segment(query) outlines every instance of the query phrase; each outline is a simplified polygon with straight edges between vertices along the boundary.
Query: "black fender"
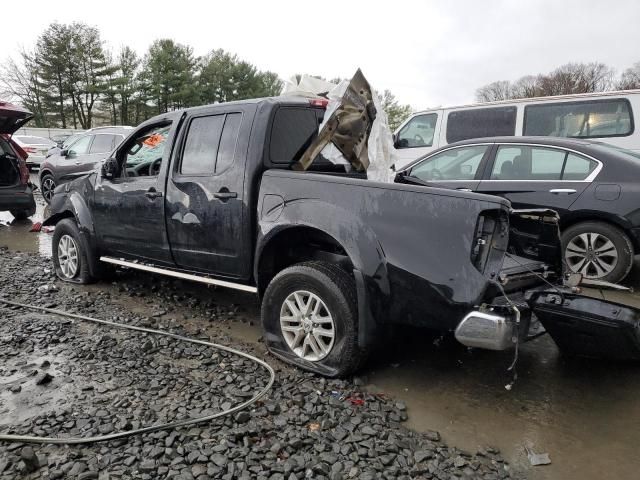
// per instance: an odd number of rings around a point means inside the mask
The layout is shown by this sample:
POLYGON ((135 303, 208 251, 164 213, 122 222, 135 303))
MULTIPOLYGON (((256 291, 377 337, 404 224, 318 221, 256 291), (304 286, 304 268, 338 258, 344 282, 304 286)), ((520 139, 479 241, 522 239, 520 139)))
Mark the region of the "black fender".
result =
MULTIPOLYGON (((358 303, 359 332, 358 337, 359 345, 364 348, 373 346, 378 324, 386 321, 391 295, 390 284, 385 253, 371 228, 353 213, 334 204, 313 199, 301 199, 280 205, 281 209, 276 218, 271 214, 265 214, 259 221, 258 236, 254 266, 255 283, 260 283, 260 261, 265 250, 275 238, 291 229, 303 227, 319 231, 333 238, 344 250, 352 263, 358 303), (313 219, 313 223, 303 221, 299 219, 313 219)), ((269 211, 273 213, 273 205, 269 205, 269 211)))
POLYGON ((42 222, 42 226, 55 226, 57 223, 66 218, 73 218, 78 226, 80 232, 82 245, 88 253, 87 257, 89 268, 91 275, 95 277, 99 276, 101 268, 99 261, 95 230, 93 218, 90 210, 81 194, 75 191, 57 193, 53 196, 51 207, 52 214, 42 222))

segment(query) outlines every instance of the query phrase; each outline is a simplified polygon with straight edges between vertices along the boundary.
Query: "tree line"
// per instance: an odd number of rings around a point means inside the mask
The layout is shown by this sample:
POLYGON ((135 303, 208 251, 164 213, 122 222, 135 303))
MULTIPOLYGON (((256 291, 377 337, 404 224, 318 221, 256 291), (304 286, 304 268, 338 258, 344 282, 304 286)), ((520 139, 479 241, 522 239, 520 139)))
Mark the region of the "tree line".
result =
POLYGON ((477 89, 475 94, 477 102, 485 102, 514 99, 583 93, 601 92, 613 90, 623 90, 640 88, 640 61, 627 69, 617 79, 614 69, 600 62, 593 62, 589 63, 567 63, 546 74, 528 75, 522 77, 515 81, 501 80, 490 83, 477 89))
MULTIPOLYGON (((31 124, 36 127, 88 129, 100 124, 123 125, 136 125, 152 116, 176 109, 199 105, 279 95, 284 85, 275 72, 260 70, 255 66, 222 49, 215 49, 200 57, 195 56, 192 48, 169 39, 157 39, 141 58, 132 48, 125 46, 115 53, 106 47, 97 28, 78 22, 69 24, 52 23, 38 38, 33 48, 22 50, 16 58, 9 58, 0 68, 0 96, 16 100, 35 114, 31 124)), ((412 111, 410 106, 400 104, 389 90, 385 90, 381 98, 393 129, 412 111)))
POLYGON ((8 59, 2 67, 0 79, 0 95, 16 99, 35 114, 33 126, 88 129, 100 123, 117 124, 137 124, 154 115, 185 107, 248 98, 278 95, 283 84, 274 72, 259 70, 253 65, 221 49, 216 49, 201 57, 195 57, 192 48, 169 39, 160 39, 153 42, 142 58, 127 45, 115 54, 106 48, 97 29, 82 23, 63 24, 53 23, 40 35, 33 49, 21 51, 17 59, 8 59))

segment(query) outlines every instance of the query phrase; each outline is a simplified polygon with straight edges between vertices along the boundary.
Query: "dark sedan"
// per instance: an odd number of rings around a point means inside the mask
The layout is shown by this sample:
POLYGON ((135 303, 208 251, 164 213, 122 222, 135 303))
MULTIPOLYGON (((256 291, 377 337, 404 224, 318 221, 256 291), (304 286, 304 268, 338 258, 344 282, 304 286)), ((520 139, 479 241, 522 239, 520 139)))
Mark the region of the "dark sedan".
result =
POLYGON ((437 150, 405 167, 397 174, 396 181, 402 183, 417 183, 501 196, 510 200, 514 208, 552 208, 560 214, 564 259, 569 270, 582 273, 587 278, 618 282, 628 274, 632 266, 634 254, 640 253, 640 154, 603 143, 576 139, 541 137, 494 137, 457 142, 437 150))
POLYGON ((108 156, 110 152, 118 146, 131 131, 133 127, 123 126, 115 127, 97 127, 78 135, 63 149, 52 149, 40 168, 40 184, 43 197, 47 203, 50 203, 55 187, 91 172, 108 156))

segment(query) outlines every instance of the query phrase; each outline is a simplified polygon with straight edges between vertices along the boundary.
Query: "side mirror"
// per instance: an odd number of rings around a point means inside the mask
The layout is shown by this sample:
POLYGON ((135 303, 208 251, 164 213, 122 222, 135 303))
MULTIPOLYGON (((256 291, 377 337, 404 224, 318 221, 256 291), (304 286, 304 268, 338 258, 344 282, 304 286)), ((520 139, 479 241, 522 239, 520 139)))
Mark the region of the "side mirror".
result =
POLYGON ((398 137, 397 133, 393 133, 392 136, 393 144, 394 148, 398 148, 398 137))
POLYGON ((62 149, 60 152, 60 156, 65 157, 69 155, 69 150, 66 149, 62 149))
POLYGON ((118 163, 116 159, 111 156, 103 161, 102 167, 101 169, 102 177, 106 179, 111 180, 117 176, 118 168, 118 163))

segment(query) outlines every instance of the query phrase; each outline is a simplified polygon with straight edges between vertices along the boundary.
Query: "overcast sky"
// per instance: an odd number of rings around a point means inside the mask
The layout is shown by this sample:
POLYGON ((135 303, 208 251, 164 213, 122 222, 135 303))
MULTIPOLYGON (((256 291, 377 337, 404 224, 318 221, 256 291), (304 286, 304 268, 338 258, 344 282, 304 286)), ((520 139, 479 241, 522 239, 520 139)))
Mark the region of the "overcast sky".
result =
POLYGON ((389 88, 401 101, 419 109, 441 105, 450 106, 472 101, 477 87, 498 79, 514 80, 523 75, 547 72, 564 63, 598 61, 606 63, 620 72, 640 59, 640 2, 631 0, 525 1, 358 1, 293 2, 234 0, 224 3, 213 1, 120 1, 32 0, 24 3, 6 0, 2 7, 2 40, 0 44, 0 60, 16 55, 21 47, 30 48, 49 23, 80 21, 98 27, 107 46, 115 51, 127 44, 143 55, 153 39, 168 37, 193 47, 197 56, 216 48, 223 48, 265 70, 273 70, 285 79, 296 73, 309 73, 328 77, 350 77, 359 66, 375 89, 389 88))

